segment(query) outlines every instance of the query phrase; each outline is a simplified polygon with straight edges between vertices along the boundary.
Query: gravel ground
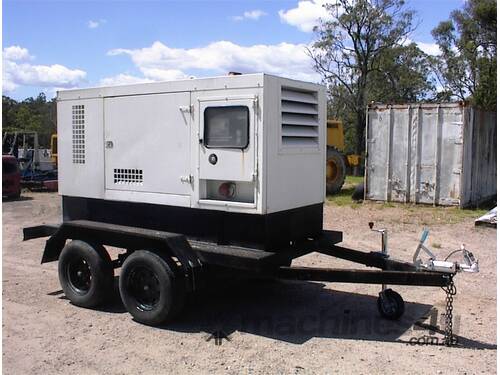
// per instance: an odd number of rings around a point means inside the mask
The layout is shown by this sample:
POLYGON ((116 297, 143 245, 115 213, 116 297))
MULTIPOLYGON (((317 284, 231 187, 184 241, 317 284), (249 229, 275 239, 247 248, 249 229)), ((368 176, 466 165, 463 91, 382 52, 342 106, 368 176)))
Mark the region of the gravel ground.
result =
MULTIPOLYGON (((454 304, 455 328, 460 343, 454 348, 432 345, 415 345, 414 340, 437 337, 441 341, 442 335, 415 325, 418 321, 441 329, 445 295, 438 287, 394 287, 406 300, 406 313, 399 322, 388 322, 379 318, 376 306, 378 286, 304 282, 258 281, 219 284, 192 299, 177 322, 159 329, 135 323, 121 305, 117 290, 114 300, 98 311, 75 307, 63 296, 58 280, 56 263, 39 265, 45 239, 21 242, 22 228, 26 226, 58 222, 60 217, 60 199, 56 194, 26 193, 22 199, 3 203, 3 369, 6 374, 31 373, 81 373, 85 374, 118 373, 246 373, 250 374, 271 373, 303 374, 322 373, 494 373, 496 369, 496 229, 474 227, 472 218, 459 219, 455 224, 443 224, 432 221, 431 211, 367 203, 354 207, 325 206, 325 228, 344 231, 344 246, 365 250, 378 250, 379 236, 369 231, 367 224, 370 220, 390 230, 390 251, 395 258, 410 260, 423 225, 430 226, 432 249, 442 257, 465 242, 480 260, 480 274, 460 274, 455 278, 458 291, 454 304), (228 337, 217 346, 210 334, 228 337)), ((347 263, 320 255, 312 254, 294 261, 294 265, 313 265, 321 267, 353 267, 347 263)), ((455 215, 450 209, 443 214, 455 215)))

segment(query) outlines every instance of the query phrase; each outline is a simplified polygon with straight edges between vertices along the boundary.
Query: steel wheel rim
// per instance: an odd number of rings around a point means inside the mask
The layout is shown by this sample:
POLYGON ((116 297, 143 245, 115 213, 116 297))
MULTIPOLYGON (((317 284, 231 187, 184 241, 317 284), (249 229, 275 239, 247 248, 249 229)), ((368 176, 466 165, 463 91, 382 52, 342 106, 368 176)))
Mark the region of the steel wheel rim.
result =
POLYGON ((143 266, 137 266, 131 271, 127 281, 127 289, 130 296, 134 299, 139 310, 146 311, 150 311, 154 309, 159 302, 160 298, 160 284, 157 276, 150 268, 143 266))
POLYGON ((338 173, 338 169, 335 161, 333 160, 328 160, 327 165, 327 172, 326 170, 327 179, 330 181, 332 181, 336 180, 338 173))
POLYGON ((92 281, 92 276, 89 264, 87 262, 84 258, 79 258, 71 262, 70 262, 66 268, 66 272, 70 287, 78 294, 86 294, 90 290, 92 281))

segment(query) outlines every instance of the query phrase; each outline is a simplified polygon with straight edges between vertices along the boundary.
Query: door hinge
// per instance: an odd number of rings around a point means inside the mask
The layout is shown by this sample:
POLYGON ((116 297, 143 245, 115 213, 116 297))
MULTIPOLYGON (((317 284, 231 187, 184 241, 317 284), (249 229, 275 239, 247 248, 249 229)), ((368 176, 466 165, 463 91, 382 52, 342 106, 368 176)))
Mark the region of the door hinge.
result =
POLYGON ((193 105, 190 105, 186 106, 179 106, 179 109, 181 112, 190 113, 190 114, 193 113, 194 109, 194 106, 193 105))
POLYGON ((190 175, 185 176, 181 176, 180 179, 182 183, 187 183, 192 184, 194 181, 194 176, 190 174, 190 175))

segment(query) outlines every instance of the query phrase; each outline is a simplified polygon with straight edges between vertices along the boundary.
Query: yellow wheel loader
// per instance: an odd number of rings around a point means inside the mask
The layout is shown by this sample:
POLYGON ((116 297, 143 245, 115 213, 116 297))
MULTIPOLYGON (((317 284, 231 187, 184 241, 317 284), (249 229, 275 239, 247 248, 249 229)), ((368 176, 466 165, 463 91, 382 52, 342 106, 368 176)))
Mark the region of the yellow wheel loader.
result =
POLYGON ((360 165, 360 155, 344 155, 345 148, 343 122, 339 120, 327 120, 327 144, 326 167, 326 194, 337 194, 341 189, 345 179, 348 165, 350 167, 356 167, 360 165))

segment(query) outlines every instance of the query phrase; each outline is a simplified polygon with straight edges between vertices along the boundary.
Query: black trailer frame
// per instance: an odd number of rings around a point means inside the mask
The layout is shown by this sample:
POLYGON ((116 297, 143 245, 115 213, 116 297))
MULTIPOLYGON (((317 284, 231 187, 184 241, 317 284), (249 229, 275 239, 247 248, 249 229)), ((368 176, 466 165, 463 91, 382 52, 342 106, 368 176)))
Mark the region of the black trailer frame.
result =
POLYGON ((115 269, 121 266, 126 256, 135 250, 146 249, 155 249, 164 252, 179 261, 186 277, 189 290, 195 290, 199 287, 205 267, 215 266, 251 272, 257 275, 287 279, 332 282, 401 285, 446 287, 452 280, 453 274, 430 271, 422 271, 410 263, 391 259, 385 254, 378 252, 365 252, 346 248, 336 245, 342 241, 342 232, 324 230, 321 236, 294 243, 285 251, 270 252, 251 248, 223 245, 188 238, 184 235, 135 227, 83 220, 75 220, 56 225, 45 225, 23 228, 24 240, 48 237, 43 254, 41 263, 56 261, 68 239, 82 241, 126 249, 127 253, 112 262, 115 269), (369 270, 302 267, 292 267, 287 265, 293 259, 313 252, 317 252, 377 269, 381 271, 369 270))
MULTIPOLYGON (((376 303, 382 316, 389 319, 398 319, 404 312, 404 302, 401 296, 385 285, 435 286, 443 288, 447 294, 447 301, 456 291, 453 282, 454 273, 421 270, 411 263, 391 259, 383 248, 381 252, 365 252, 346 248, 338 245, 342 240, 342 232, 325 230, 317 237, 293 242, 285 249, 281 248, 273 252, 247 247, 233 246, 204 241, 180 234, 137 227, 85 220, 73 220, 57 225, 45 225, 23 228, 24 240, 47 237, 41 263, 45 263, 59 260, 59 276, 64 292, 74 304, 85 307, 94 307, 98 298, 103 303, 105 292, 112 287, 113 269, 122 267, 120 278, 120 295, 127 309, 137 321, 146 324, 157 325, 176 316, 182 307, 186 293, 202 289, 205 284, 205 279, 212 271, 242 274, 257 277, 330 282, 376 284, 383 285, 376 303), (94 282, 92 299, 80 300, 79 291, 68 281, 71 276, 62 271, 66 267, 77 267, 75 275, 86 271, 81 266, 67 259, 69 253, 78 256, 79 252, 87 252, 86 258, 99 272, 86 276, 94 282), (315 252, 380 269, 374 270, 298 267, 290 266, 293 259, 315 252), (162 295, 161 288, 166 292, 168 303, 163 303, 161 309, 152 310, 142 309, 142 304, 127 288, 134 272, 148 263, 162 274, 164 282, 159 284, 158 274, 142 276, 139 293, 151 299, 162 295), (120 254, 113 261, 104 246, 110 246, 125 249, 125 253, 120 254), (102 290, 101 296, 95 290, 102 290), (156 286, 150 283, 156 280, 156 286)), ((455 344, 452 332, 452 312, 447 312, 447 328, 445 332, 445 345, 455 344)))

